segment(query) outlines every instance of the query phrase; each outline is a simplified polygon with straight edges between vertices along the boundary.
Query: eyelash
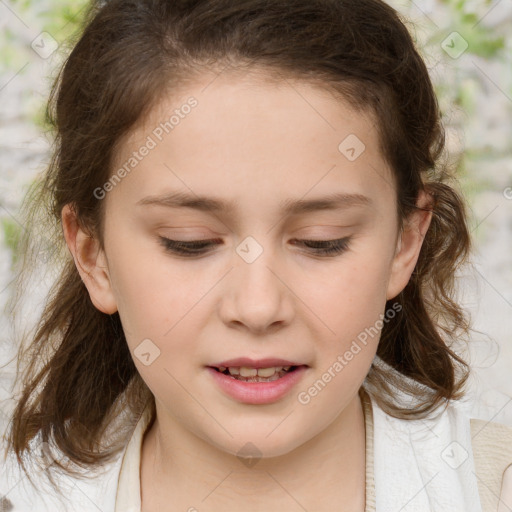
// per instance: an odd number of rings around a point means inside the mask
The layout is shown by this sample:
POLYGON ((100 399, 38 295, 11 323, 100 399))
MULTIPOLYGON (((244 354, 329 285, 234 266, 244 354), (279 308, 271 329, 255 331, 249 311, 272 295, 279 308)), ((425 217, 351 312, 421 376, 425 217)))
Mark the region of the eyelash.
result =
MULTIPOLYGON (((215 245, 215 240, 200 240, 187 242, 174 240, 163 237, 159 237, 161 243, 167 251, 187 257, 191 257, 201 255, 206 253, 205 248, 215 245)), ((350 237, 340 238, 342 239, 328 240, 296 240, 309 248, 316 254, 329 257, 340 255, 348 249, 350 237)))

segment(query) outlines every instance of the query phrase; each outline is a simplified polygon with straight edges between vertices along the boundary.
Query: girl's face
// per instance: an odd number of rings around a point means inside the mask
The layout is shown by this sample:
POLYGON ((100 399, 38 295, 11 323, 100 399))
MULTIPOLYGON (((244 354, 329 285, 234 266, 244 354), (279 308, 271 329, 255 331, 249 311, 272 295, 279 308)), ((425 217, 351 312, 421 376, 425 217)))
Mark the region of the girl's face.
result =
MULTIPOLYGON (((236 454, 243 446, 255 446, 264 457, 285 454, 312 439, 332 424, 355 399, 376 352, 386 302, 403 290, 413 270, 430 217, 418 211, 399 237, 394 177, 380 152, 374 119, 351 108, 322 89, 300 82, 284 81, 278 86, 262 79, 224 73, 218 76, 204 76, 180 95, 175 94, 152 111, 149 117, 123 141, 116 155, 113 180, 105 186, 105 251, 91 257, 94 241, 84 238, 83 252, 72 252, 89 272, 82 274, 96 308, 110 314, 118 310, 137 369, 155 396, 158 417, 165 416, 189 432, 228 453, 236 454), (234 392, 220 384, 228 380, 210 367, 235 358, 280 359, 305 367, 271 384, 258 384, 272 392, 252 393, 247 383, 234 392), (207 240, 212 243, 189 247, 190 257, 165 246, 165 238, 185 242, 207 240), (302 242, 340 240, 331 245, 302 242)), ((401 315, 398 307, 389 316, 401 315)))

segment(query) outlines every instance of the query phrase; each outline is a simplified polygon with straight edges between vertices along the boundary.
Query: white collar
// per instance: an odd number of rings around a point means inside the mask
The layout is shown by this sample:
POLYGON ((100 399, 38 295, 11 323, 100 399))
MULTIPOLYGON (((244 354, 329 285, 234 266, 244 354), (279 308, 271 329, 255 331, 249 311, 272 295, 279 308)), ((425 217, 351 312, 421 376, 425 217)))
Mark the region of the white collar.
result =
POLYGON ((141 508, 140 479, 140 467, 142 443, 145 431, 152 419, 153 415, 153 411, 151 405, 151 401, 148 401, 138 421, 131 437, 126 447, 122 461, 119 476, 114 512, 140 512, 141 508))
MULTIPOLYGON (((412 512, 482 512, 472 448, 469 410, 469 406, 466 400, 450 401, 424 419, 406 420, 396 418, 383 411, 368 391, 372 399, 374 426, 374 470, 376 505, 376 510, 412 512)), ((418 403, 415 398, 394 388, 397 402, 406 404, 413 409, 418 403)), ((373 364, 395 371, 377 356, 373 364)), ((415 385, 411 379, 401 376, 404 379, 415 385)))

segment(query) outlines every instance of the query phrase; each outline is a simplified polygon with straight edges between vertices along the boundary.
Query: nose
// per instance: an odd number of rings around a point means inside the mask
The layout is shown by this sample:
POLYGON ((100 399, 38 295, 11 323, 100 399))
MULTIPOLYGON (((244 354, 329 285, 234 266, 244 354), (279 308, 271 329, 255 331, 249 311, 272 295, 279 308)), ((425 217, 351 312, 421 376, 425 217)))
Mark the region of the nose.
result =
POLYGON ((254 261, 246 260, 237 254, 234 255, 234 268, 228 273, 222 293, 220 309, 220 315, 224 323, 230 327, 249 331, 256 334, 262 334, 269 333, 290 324, 294 315, 293 295, 283 266, 271 250, 265 249, 254 261))

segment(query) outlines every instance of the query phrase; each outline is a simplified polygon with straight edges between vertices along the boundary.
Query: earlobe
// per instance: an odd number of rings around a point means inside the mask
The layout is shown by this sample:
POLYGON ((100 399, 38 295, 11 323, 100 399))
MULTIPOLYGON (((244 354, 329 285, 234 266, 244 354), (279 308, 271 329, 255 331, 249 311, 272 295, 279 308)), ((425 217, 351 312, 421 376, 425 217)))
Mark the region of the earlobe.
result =
POLYGON ((117 306, 113 292, 108 269, 105 253, 100 247, 98 241, 83 230, 78 224, 75 212, 70 205, 65 205, 62 210, 61 218, 64 236, 69 250, 73 258, 78 271, 89 293, 90 299, 96 308, 106 314, 114 314, 117 310, 117 306))
POLYGON ((424 240, 432 219, 432 198, 426 191, 421 191, 416 204, 417 208, 404 221, 404 225, 402 230, 398 237, 395 255, 393 260, 390 278, 388 283, 387 296, 387 300, 395 298, 406 286, 409 281, 417 262, 424 240))

